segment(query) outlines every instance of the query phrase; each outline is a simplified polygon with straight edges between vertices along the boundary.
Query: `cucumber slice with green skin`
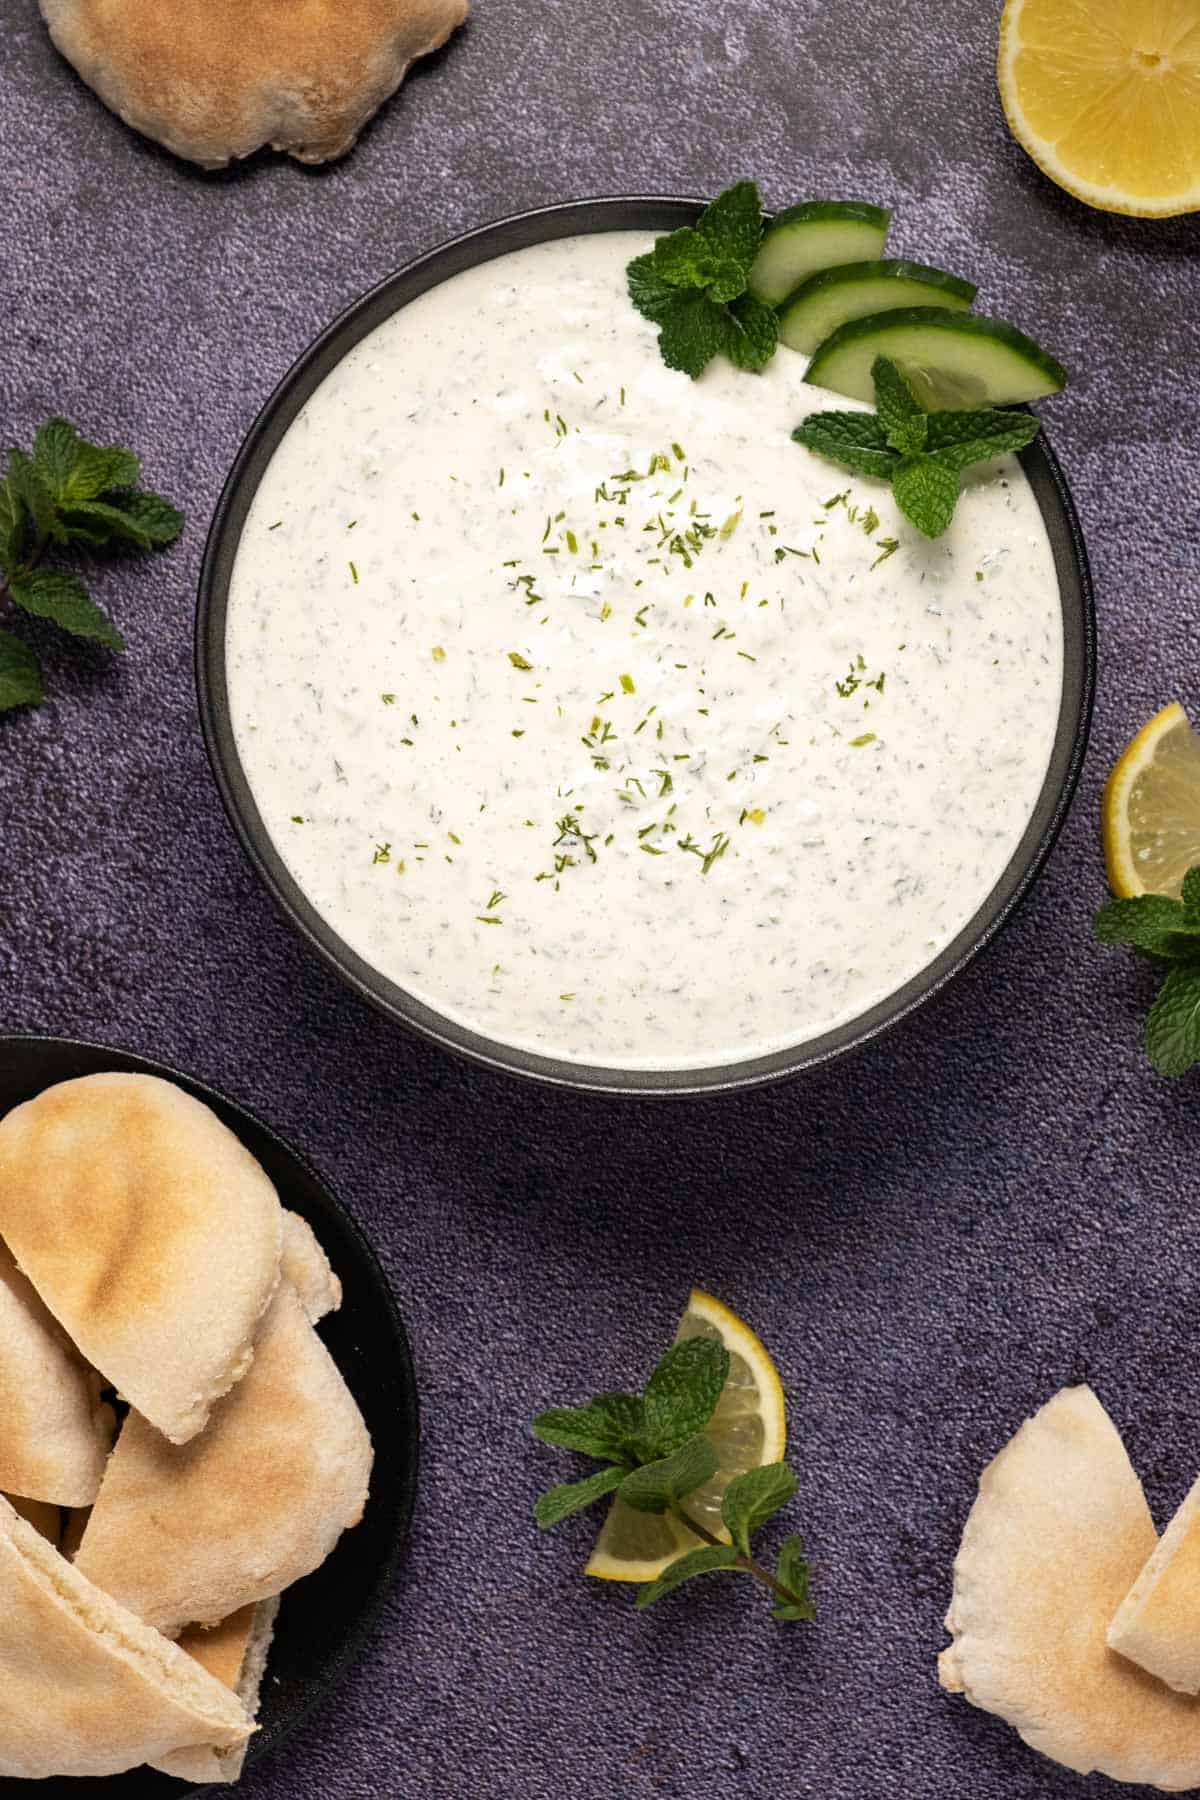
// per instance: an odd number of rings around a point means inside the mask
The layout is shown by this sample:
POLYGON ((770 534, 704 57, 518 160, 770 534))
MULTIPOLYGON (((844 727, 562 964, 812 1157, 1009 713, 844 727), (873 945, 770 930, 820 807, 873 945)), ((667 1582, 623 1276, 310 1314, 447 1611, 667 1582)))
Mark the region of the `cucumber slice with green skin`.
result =
POLYGON ((897 363, 928 410, 1023 403, 1057 393, 1067 384, 1067 372, 1033 341, 1005 321, 932 307, 919 307, 874 314, 845 323, 818 347, 805 374, 805 382, 870 404, 875 399, 871 370, 876 356, 883 355, 897 363))
POLYGON ((749 292, 774 307, 787 298, 804 280, 821 269, 854 261, 874 259, 880 257, 891 216, 889 210, 859 201, 812 201, 793 206, 775 215, 767 227, 748 279, 749 292))
POLYGON ((923 306, 968 311, 977 293, 974 285, 936 268, 899 259, 845 264, 824 270, 805 281, 779 310, 779 340, 796 351, 811 354, 839 327, 855 319, 891 310, 923 306))

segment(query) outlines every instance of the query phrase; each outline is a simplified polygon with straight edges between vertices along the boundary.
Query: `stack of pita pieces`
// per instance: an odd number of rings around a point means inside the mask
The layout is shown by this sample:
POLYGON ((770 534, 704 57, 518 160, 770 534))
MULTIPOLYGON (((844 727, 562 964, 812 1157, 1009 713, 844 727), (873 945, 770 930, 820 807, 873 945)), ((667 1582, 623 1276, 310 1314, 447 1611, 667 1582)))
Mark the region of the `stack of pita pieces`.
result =
POLYGON ((1159 1543, 1143 1491, 1115 1426, 1089 1387, 1062 1390, 1021 1428, 983 1474, 954 1568, 953 1599, 946 1622, 955 1642, 939 1658, 941 1685, 1009 1722, 1032 1748, 1082 1775, 1097 1771, 1117 1780, 1180 1793, 1200 1786, 1200 1557, 1200 1482, 1192 1491, 1159 1543))
POLYGON ((100 1074, 54 1086, 0 1120, 0 1758, 0 1776, 112 1775, 145 1763, 193 1782, 234 1782, 242 1770, 281 1592, 317 1567, 364 1511, 372 1461, 371 1441, 355 1403, 313 1325, 341 1302, 340 1286, 308 1225, 283 1209, 264 1170, 211 1110, 170 1083, 141 1075, 100 1074), (113 1389, 123 1406, 105 1405, 103 1391, 113 1389))

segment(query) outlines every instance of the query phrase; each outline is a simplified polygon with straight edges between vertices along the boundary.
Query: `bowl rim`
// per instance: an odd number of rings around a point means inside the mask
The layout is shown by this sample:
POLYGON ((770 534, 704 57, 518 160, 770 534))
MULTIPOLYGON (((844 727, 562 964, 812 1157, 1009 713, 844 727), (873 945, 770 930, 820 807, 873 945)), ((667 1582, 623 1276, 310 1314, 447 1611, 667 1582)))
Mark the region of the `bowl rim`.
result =
MULTIPOLYGON (((346 1234, 387 1317, 396 1351, 389 1382, 409 1437, 402 1477, 388 1486, 387 1495, 395 1521, 386 1555, 372 1567, 368 1595, 337 1651, 284 1719, 254 1734, 246 1749, 246 1770, 278 1752, 318 1705, 328 1700, 360 1656, 400 1572, 410 1546, 421 1459, 420 1402, 412 1350, 398 1304, 380 1260, 359 1224, 315 1167, 283 1135, 251 1109, 210 1084, 144 1052, 87 1038, 51 1033, 0 1031, 0 1056, 50 1050, 114 1060, 123 1072, 146 1074, 170 1081, 211 1107, 240 1139, 243 1123, 269 1144, 273 1153, 303 1173, 346 1234)), ((72 1791, 82 1795, 96 1787, 117 1797, 133 1777, 146 1789, 148 1775, 159 1773, 142 1766, 118 1775, 70 1780, 72 1791)), ((161 1793, 184 1793, 183 1784, 162 1773, 161 1793)), ((200 1785, 189 1790, 196 1795, 230 1791, 220 1786, 200 1785)), ((51 1778, 41 1784, 46 1793, 56 1792, 66 1778, 51 1778)))
POLYGON ((285 433, 309 397, 354 345, 411 301, 454 275, 509 252, 561 237, 615 230, 663 231, 693 221, 705 201, 677 195, 629 195, 572 200, 521 211, 465 231, 401 266, 346 306, 295 359, 251 423, 224 484, 210 525, 199 580, 194 652, 198 705, 205 746, 224 809, 252 867, 293 928, 359 997, 420 1036, 495 1071, 570 1089, 625 1095, 692 1095, 733 1092, 793 1077, 873 1044, 939 993, 991 942, 1014 914, 1041 872, 1065 822, 1086 753, 1095 694, 1097 653, 1093 585, 1079 518, 1063 472, 1044 431, 1019 457, 1043 515, 1054 556, 1063 626, 1063 686, 1048 768, 1028 824, 997 882, 978 909, 932 962, 867 1011, 806 1041, 753 1057, 696 1068, 633 1069, 578 1062, 506 1044, 439 1013, 373 968, 327 924, 286 868, 261 819, 236 751, 223 658, 228 588, 242 528, 261 477, 285 433))

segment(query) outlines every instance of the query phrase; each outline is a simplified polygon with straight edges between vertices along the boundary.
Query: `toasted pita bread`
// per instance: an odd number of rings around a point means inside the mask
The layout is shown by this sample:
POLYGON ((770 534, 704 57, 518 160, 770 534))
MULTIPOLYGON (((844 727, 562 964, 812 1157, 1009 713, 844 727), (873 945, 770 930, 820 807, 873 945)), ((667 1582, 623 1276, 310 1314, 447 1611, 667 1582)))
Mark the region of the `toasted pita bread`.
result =
POLYGON ((63 1515, 59 1508, 40 1501, 7 1494, 0 1497, 7 1500, 21 1517, 28 1521, 48 1543, 57 1547, 63 1527, 63 1515))
POLYGON ((956 1640, 939 1662, 942 1685, 1008 1721, 1035 1750, 1081 1774, 1099 1771, 1115 1779, 1181 1793, 1200 1784, 1200 1703, 1179 1696, 1106 1647, 1107 1624, 1155 1545, 1155 1529, 1141 1487, 1114 1425, 1089 1387, 1063 1390, 1028 1421, 984 1472, 954 1568, 954 1594, 946 1625, 956 1640))
POLYGON ((186 1623, 215 1624, 249 1603, 277 1594, 324 1562, 343 1530, 359 1522, 365 1502, 372 1460, 371 1442, 355 1402, 290 1285, 283 1283, 267 1315, 250 1369, 238 1386, 215 1407, 207 1431, 184 1447, 170 1445, 136 1413, 129 1414, 118 1440, 76 1558, 76 1567, 154 1627, 174 1638, 186 1623))
POLYGON ((339 1309, 342 1302, 342 1288, 311 1226, 298 1214, 286 1210, 283 1215, 282 1273, 296 1291, 311 1323, 316 1323, 324 1316, 339 1309))
POLYGON ((399 87, 413 61, 441 46, 467 15, 466 0, 307 0, 301 5, 284 0, 94 0, 40 0, 55 46, 108 106, 134 128, 180 156, 212 169, 269 144, 306 162, 325 162, 350 149, 366 121, 399 87))
POLYGON ((112 1440, 111 1411, 100 1404, 98 1381, 15 1264, 8 1250, 0 1243, 0 1490, 63 1506, 85 1505, 95 1497, 112 1440))
POLYGON ((1177 1691, 1195 1696, 1200 1690, 1200 1479, 1193 1486, 1119 1608, 1107 1632, 1108 1645, 1177 1691))
POLYGON ((243 1744, 254 1727, 237 1697, 187 1655, 93 1587, 0 1498, 0 1775, 36 1779, 54 1775, 97 1776, 120 1772, 202 1739, 232 1749, 243 1744))
POLYGON ((156 1429, 182 1444, 203 1428, 213 1402, 239 1379, 251 1359, 253 1335, 278 1281, 282 1230, 279 1198, 260 1165, 209 1108, 166 1081, 145 1075, 97 1074, 53 1086, 0 1121, 0 1233, 43 1301, 84 1355, 156 1429))
MULTIPOLYGON (((243 1608, 220 1625, 210 1629, 191 1627, 178 1639, 179 1645, 222 1683, 233 1690, 250 1716, 257 1717, 259 1696, 280 1603, 277 1597, 243 1608)), ((240 1777, 245 1757, 244 1745, 224 1752, 212 1746, 197 1746, 160 1758, 154 1766, 175 1777, 197 1783, 233 1783, 240 1777)))

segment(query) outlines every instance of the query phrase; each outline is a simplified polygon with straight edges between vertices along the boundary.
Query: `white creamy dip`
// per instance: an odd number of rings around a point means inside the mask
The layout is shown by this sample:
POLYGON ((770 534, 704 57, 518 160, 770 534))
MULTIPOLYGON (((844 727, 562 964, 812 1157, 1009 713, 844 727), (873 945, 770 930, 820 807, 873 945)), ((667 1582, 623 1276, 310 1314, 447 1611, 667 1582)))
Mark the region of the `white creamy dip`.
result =
POLYGON ((653 328, 627 303, 624 266, 650 239, 608 232, 529 248, 456 277, 407 307, 358 345, 312 396, 275 453, 246 521, 230 588, 226 651, 235 742, 263 821, 287 867, 323 918, 369 964, 444 1015, 509 1045, 601 1066, 692 1068, 802 1042, 866 1011, 930 963, 987 899, 1027 826, 1046 772, 1062 694, 1062 620, 1052 555, 1038 508, 1015 459, 994 463, 968 484, 948 534, 929 544, 901 519, 885 486, 850 477, 790 441, 806 412, 851 404, 803 385, 805 359, 783 348, 760 377, 716 361, 696 383, 662 365, 653 328))

